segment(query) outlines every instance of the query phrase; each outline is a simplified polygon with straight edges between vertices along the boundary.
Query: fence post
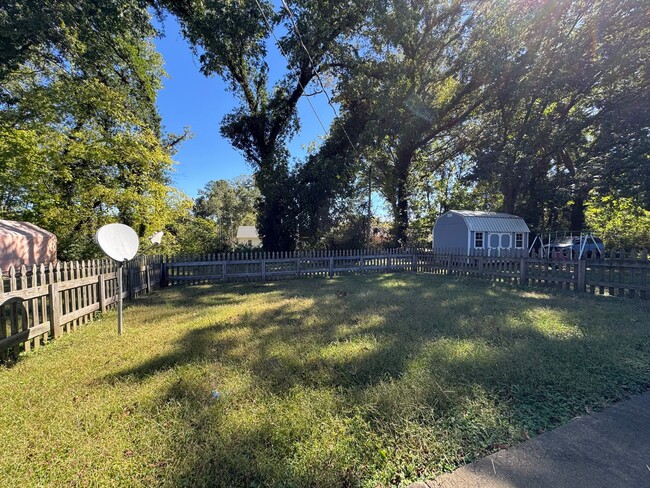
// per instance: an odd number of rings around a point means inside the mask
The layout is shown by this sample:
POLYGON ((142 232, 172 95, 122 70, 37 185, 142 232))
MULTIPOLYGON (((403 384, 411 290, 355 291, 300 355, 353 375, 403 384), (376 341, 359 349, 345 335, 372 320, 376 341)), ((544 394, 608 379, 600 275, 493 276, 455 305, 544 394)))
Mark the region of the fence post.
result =
POLYGON ((50 312, 51 327, 51 331, 55 339, 61 337, 63 332, 60 321, 60 300, 58 288, 58 283, 51 283, 48 288, 49 300, 50 305, 51 309, 50 312))
POLYGON ((479 275, 483 276, 485 272, 484 269, 484 257, 481 255, 480 254, 477 258, 477 262, 478 272, 479 275))
POLYGON ((159 286, 162 288, 166 287, 166 273, 165 264, 163 260, 161 260, 160 267, 160 279, 159 286))
POLYGON ((145 264, 146 282, 146 286, 147 294, 151 293, 151 285, 150 266, 147 264, 146 266, 145 264))
POLYGON ((452 273, 452 254, 449 254, 448 256, 447 269, 447 275, 451 275, 452 273))
POLYGON ((416 255, 415 252, 412 256, 412 267, 411 271, 415 273, 417 272, 417 264, 416 259, 416 255))
POLYGON ((98 288, 100 310, 102 314, 106 312, 106 301, 105 284, 104 275, 99 273, 98 278, 98 288))
POLYGON ((332 256, 330 256, 329 263, 329 277, 331 278, 333 277, 334 263, 334 257, 332 256))
POLYGON ((524 257, 520 257, 520 285, 523 286, 527 285, 527 261, 524 257))
POLYGON ((582 259, 578 261, 577 270, 577 291, 584 292, 586 291, 586 260, 582 259))
POLYGON ((222 263, 222 282, 225 283, 226 283, 227 279, 227 263, 228 262, 224 261, 222 263))
POLYGON ((127 281, 128 296, 129 300, 133 301, 135 294, 135 288, 134 284, 135 278, 135 269, 133 268, 129 268, 128 271, 128 283, 127 281))
POLYGON ((266 281, 266 261, 263 257, 261 260, 261 279, 263 282, 266 281))

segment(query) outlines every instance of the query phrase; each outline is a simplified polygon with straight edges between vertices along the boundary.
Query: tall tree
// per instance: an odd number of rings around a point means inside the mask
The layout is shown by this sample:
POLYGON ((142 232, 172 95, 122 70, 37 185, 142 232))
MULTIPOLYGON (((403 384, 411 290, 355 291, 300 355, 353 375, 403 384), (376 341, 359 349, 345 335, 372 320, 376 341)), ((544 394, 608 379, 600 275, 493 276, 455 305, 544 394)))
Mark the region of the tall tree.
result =
POLYGON ((149 39, 155 34, 144 4, 120 2, 99 6, 94 2, 27 2, 8 4, 2 15, 4 41, 10 48, 3 52, 6 63, 0 73, 0 210, 5 218, 28 219, 58 234, 61 258, 82 258, 97 252, 91 236, 99 225, 117 219, 135 227, 141 236, 161 229, 169 219, 188 208, 184 197, 168 186, 174 145, 183 138, 163 134, 155 102, 163 73, 161 60, 149 39), (44 27, 42 32, 22 32, 30 20, 44 27))
POLYGON ((606 140, 613 129, 612 124, 605 124, 614 108, 643 102, 649 87, 646 64, 648 56, 648 29, 641 0, 598 1, 550 0, 533 3, 524 0, 504 3, 501 13, 501 27, 491 38, 491 42, 500 52, 505 63, 504 78, 492 87, 490 102, 481 116, 484 137, 474 153, 477 165, 475 173, 478 179, 498 180, 503 199, 503 211, 523 215, 536 228, 561 226, 581 229, 584 222, 584 202, 598 177, 598 169, 593 163, 594 148, 612 148, 612 144, 606 140))
POLYGON ((195 48, 200 60, 202 72, 207 75, 217 74, 225 79, 231 90, 242 103, 222 121, 221 131, 244 155, 254 170, 255 182, 261 193, 259 202, 257 226, 266 250, 293 249, 296 244, 297 225, 296 206, 293 190, 296 183, 291 170, 287 145, 298 129, 297 104, 317 75, 326 73, 330 68, 334 52, 338 50, 343 39, 352 34, 364 17, 367 1, 358 2, 310 0, 284 1, 276 13, 271 2, 262 0, 248 0, 244 3, 225 0, 188 0, 184 2, 166 1, 160 2, 179 18, 185 35, 195 48), (267 57, 267 42, 271 42, 271 32, 278 29, 285 31, 280 40, 280 49, 286 56, 287 66, 283 75, 271 87, 267 57))
MULTIPOLYGON (((409 224, 410 175, 415 162, 436 141, 450 138, 472 115, 483 99, 487 78, 486 68, 490 63, 489 48, 478 54, 477 47, 481 43, 476 26, 481 24, 484 14, 482 2, 454 0, 384 0, 373 11, 371 23, 363 33, 362 47, 344 67, 338 94, 342 100, 356 99, 363 100, 371 106, 368 123, 364 127, 363 139, 367 159, 372 162, 381 190, 393 213, 395 241, 406 243, 409 224)), ((445 164, 441 158, 437 165, 445 164)))

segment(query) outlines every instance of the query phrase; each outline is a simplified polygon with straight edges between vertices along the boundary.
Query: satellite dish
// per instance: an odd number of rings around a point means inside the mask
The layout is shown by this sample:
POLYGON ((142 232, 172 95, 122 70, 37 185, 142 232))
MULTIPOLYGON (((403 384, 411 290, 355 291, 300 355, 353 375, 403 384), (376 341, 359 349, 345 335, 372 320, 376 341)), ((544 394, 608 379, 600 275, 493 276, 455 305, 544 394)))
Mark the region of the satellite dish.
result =
POLYGON ((149 238, 149 239, 152 245, 160 245, 162 240, 163 235, 163 231, 159 231, 155 233, 149 238))
POLYGON ((133 259, 137 253, 139 246, 139 240, 135 231, 130 227, 123 224, 116 223, 106 225, 102 227, 96 232, 95 239, 97 243, 106 254, 115 261, 122 262, 133 259))

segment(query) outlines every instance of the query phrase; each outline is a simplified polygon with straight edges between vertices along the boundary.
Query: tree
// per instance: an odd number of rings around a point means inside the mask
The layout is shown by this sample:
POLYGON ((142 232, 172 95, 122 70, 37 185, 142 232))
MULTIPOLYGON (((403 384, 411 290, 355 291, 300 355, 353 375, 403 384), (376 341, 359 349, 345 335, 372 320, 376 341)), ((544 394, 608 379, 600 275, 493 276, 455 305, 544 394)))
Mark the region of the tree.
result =
POLYGON ((611 195, 601 196, 594 193, 587 202, 586 219, 588 227, 597 235, 602 238, 607 248, 623 248, 629 250, 633 248, 639 249, 641 248, 650 249, 650 210, 642 207, 633 198, 617 198, 611 195))
POLYGON ((228 246, 232 246, 238 226, 243 225, 254 225, 256 218, 256 211, 257 201, 260 196, 251 177, 242 176, 229 181, 225 180, 209 181, 203 189, 199 191, 199 195, 195 202, 194 212, 199 217, 210 219, 216 223, 219 236, 228 246))
POLYGON ((59 257, 63 259, 87 258, 97 253, 92 237, 99 225, 117 220, 133 226, 142 238, 160 229, 182 212, 187 198, 168 186, 174 146, 184 137, 163 134, 155 101, 163 73, 161 60, 149 39, 155 33, 144 4, 126 2, 97 7, 94 2, 59 3, 23 2, 8 5, 2 13, 4 39, 10 47, 4 54, 6 63, 1 70, 0 133, 0 210, 5 218, 28 219, 52 231, 59 237, 59 257), (42 32, 27 34, 19 29, 31 20, 44 27, 42 32))
MULTIPOLYGON (((619 108, 647 103, 648 81, 646 62, 648 55, 648 28, 643 19, 643 8, 639 0, 622 0, 617 2, 593 1, 549 0, 533 5, 526 1, 508 3, 501 11, 501 27, 490 39, 505 61, 503 78, 490 89, 491 97, 480 117, 480 124, 484 129, 483 136, 473 151, 476 179, 498 181, 503 199, 503 211, 520 214, 537 229, 560 227, 580 230, 584 223, 584 202, 601 172, 594 160, 595 150, 602 155, 614 148, 608 135, 614 130, 608 114, 619 108)), ((637 134, 644 131, 637 125, 637 134)))
MULTIPOLYGON (((485 17, 480 2, 466 2, 458 0, 392 0, 379 3, 372 13, 371 23, 363 33, 364 38, 363 49, 359 49, 343 68, 338 99, 361 101, 370 107, 368 121, 363 127, 364 155, 374 168, 383 196, 387 199, 393 214, 394 225, 393 232, 396 242, 404 244, 407 240, 410 214, 409 203, 411 192, 409 181, 414 163, 438 141, 453 140, 454 136, 482 103, 487 76, 486 69, 492 59, 488 47, 477 53, 482 41, 474 33, 485 17)), ((445 161, 439 158, 436 165, 443 165, 445 161)))
POLYGON ((293 191, 296 185, 289 163, 287 143, 298 130, 297 104, 318 73, 323 74, 329 70, 335 53, 341 46, 341 40, 354 33, 354 29, 364 18, 367 2, 356 2, 303 0, 282 2, 285 8, 275 13, 272 3, 262 0, 243 3, 223 0, 189 1, 184 2, 162 1, 159 5, 164 6, 179 18, 184 33, 199 55, 202 72, 207 75, 217 74, 225 79, 231 90, 241 101, 241 105, 222 120, 221 133, 231 141, 234 147, 240 150, 254 169, 255 182, 261 194, 259 201, 257 227, 266 250, 290 250, 296 246, 297 212, 293 191), (266 43, 273 29, 282 25, 286 32, 280 40, 280 48, 286 56, 287 69, 274 86, 270 86, 266 43))

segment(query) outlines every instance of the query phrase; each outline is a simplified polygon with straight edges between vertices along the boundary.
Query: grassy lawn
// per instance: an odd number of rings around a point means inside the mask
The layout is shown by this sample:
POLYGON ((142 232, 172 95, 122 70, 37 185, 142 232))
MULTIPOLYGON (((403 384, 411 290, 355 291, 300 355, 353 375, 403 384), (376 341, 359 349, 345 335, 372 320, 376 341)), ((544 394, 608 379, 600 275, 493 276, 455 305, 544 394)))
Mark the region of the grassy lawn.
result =
POLYGON ((298 486, 388 486, 426 479, 650 387, 650 303, 612 298, 549 294, 434 276, 400 274, 170 289, 139 299, 125 311, 125 336, 117 339, 115 312, 27 356, 10 368, 0 369, 0 479, 3 486, 298 486))

